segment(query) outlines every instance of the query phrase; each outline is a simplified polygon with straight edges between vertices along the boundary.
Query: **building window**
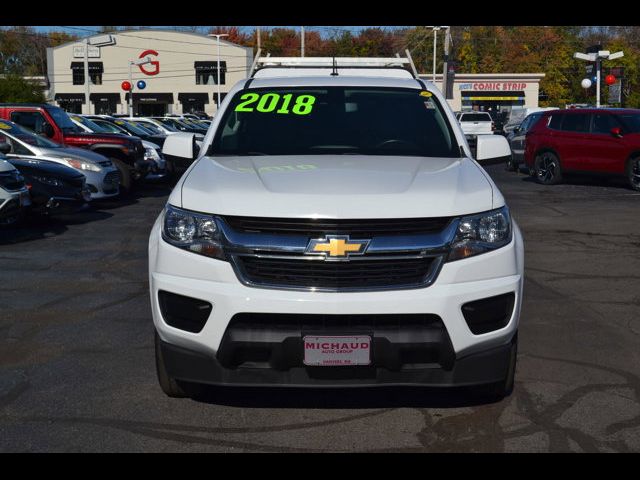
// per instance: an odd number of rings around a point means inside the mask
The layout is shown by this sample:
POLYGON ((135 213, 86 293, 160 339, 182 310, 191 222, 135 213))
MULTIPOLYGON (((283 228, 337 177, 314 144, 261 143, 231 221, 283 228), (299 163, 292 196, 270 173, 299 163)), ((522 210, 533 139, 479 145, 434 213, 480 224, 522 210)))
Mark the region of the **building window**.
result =
POLYGON ((84 70, 77 69, 73 69, 72 71, 73 79, 73 85, 83 85, 84 83, 84 70))
MULTIPOLYGON (((216 85, 218 77, 217 66, 218 62, 201 62, 195 61, 194 65, 196 76, 196 85, 216 85)), ((226 61, 220 61, 220 84, 222 85, 226 83, 226 61)))
MULTIPOLYGON (((97 85, 102 85, 103 62, 88 62, 89 76, 92 84, 97 85)), ((84 72, 84 62, 72 62, 71 64, 73 85, 82 85, 85 83, 84 72)))

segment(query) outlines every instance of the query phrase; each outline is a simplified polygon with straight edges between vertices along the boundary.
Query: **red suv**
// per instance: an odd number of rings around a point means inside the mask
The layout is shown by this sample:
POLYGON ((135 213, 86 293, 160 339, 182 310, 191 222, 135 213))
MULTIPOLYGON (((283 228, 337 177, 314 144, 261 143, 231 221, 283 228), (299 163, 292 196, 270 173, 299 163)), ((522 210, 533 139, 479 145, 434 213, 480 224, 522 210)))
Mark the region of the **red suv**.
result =
POLYGON ((532 174, 539 183, 550 185, 561 182, 564 173, 579 172, 625 175, 633 189, 640 190, 640 110, 630 109, 570 109, 544 112, 541 118, 526 134, 524 161, 532 174))

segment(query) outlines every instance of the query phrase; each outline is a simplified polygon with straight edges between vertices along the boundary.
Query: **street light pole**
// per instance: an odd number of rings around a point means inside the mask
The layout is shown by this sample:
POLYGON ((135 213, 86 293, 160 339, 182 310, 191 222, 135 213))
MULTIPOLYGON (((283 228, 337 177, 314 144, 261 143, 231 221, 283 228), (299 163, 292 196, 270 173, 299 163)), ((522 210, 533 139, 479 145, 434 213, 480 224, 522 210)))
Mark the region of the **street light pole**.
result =
POLYGON ((85 110, 87 114, 91 114, 90 107, 90 82, 88 64, 88 57, 89 41, 88 37, 84 39, 85 46, 84 44, 84 69, 85 91, 85 106, 84 110, 85 110))
POLYGON ((600 97, 601 69, 601 62, 603 59, 612 60, 623 57, 624 55, 623 51, 612 53, 607 50, 600 50, 597 52, 593 52, 586 54, 579 52, 575 52, 573 56, 574 58, 596 63, 596 107, 600 108, 600 97))
POLYGON ((304 57, 305 55, 305 35, 304 26, 301 26, 301 57, 304 57))
POLYGON ((208 34, 208 36, 215 37, 217 38, 217 101, 216 114, 219 109, 221 101, 220 84, 220 37, 227 36, 229 34, 208 34))
POLYGON ((446 28, 448 27, 434 26, 427 26, 427 28, 432 28, 433 30, 434 35, 433 54, 433 81, 435 84, 436 78, 436 66, 437 44, 437 32, 442 28, 446 28))
POLYGON ((84 64, 85 96, 85 109, 86 113, 91 114, 90 107, 90 81, 88 63, 88 55, 89 45, 95 46, 99 48, 105 46, 116 45, 116 40, 112 35, 108 34, 106 35, 102 35, 95 37, 87 37, 83 40, 84 44, 84 64))
POLYGON ((437 32, 439 29, 439 27, 435 27, 433 28, 434 36, 433 57, 433 81, 435 84, 436 78, 436 64, 437 44, 437 32))
POLYGON ((147 56, 142 59, 134 61, 129 61, 129 79, 130 87, 128 107, 128 113, 130 118, 134 117, 133 116, 133 93, 135 88, 132 77, 132 66, 135 65, 139 66, 147 64, 152 63, 151 57, 147 56))

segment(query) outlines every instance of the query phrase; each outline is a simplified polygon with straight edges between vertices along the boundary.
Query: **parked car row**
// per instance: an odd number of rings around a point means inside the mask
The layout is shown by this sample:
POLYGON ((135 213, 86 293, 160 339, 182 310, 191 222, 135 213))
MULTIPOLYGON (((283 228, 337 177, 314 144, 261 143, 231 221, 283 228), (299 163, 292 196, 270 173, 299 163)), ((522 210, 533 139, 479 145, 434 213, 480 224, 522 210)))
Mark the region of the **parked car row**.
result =
POLYGON ((185 169, 188 165, 167 164, 162 148, 168 135, 185 131, 194 134, 194 144, 201 143, 207 128, 202 119, 173 117, 151 118, 140 117, 129 118, 95 115, 68 114, 58 107, 44 104, 0 104, 0 224, 14 223, 28 211, 47 214, 68 213, 82 208, 91 201, 110 198, 129 193, 143 180, 168 178, 185 169))
POLYGON ((640 191, 640 110, 608 108, 584 108, 580 109, 558 109, 534 112, 524 118, 508 137, 512 152, 512 156, 507 163, 508 168, 515 170, 526 167, 531 175, 541 184, 550 185, 562 182, 565 175, 575 173, 586 173, 611 176, 624 176, 632 189, 640 191))

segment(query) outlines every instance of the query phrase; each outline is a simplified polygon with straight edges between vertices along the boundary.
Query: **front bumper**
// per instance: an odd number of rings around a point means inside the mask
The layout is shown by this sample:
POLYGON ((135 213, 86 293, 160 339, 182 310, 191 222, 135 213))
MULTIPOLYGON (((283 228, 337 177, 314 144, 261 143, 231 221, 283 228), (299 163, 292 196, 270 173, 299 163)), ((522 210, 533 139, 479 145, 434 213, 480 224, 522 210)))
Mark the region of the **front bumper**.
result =
POLYGON ((523 282, 523 241, 519 230, 514 221, 514 238, 510 244, 498 250, 444 265, 434 284, 428 287, 404 290, 344 293, 293 291, 253 288, 241 284, 229 263, 183 251, 163 242, 160 233, 160 223, 156 221, 149 242, 150 289, 153 319, 161 341, 170 374, 179 379, 205 383, 254 385, 258 384, 307 385, 375 385, 379 384, 452 385, 469 385, 494 382, 504 378, 511 341, 518 328, 523 282), (219 353, 231 319, 241 313, 334 315, 428 314, 439 317, 447 333, 454 358, 453 364, 444 366, 435 364, 427 368, 391 369, 374 367, 305 367, 301 365, 281 370, 270 368, 229 368, 220 363, 219 353), (207 301, 213 306, 203 329, 194 333, 170 326, 162 316, 158 296, 160 290, 207 301), (460 309, 465 303, 513 292, 515 300, 511 315, 504 327, 482 334, 473 335, 460 309))
POLYGON ((242 368, 232 369, 226 368, 213 356, 196 352, 161 341, 160 346, 166 367, 170 376, 183 381, 214 385, 227 386, 338 387, 402 386, 457 387, 483 385, 500 382, 506 377, 512 345, 508 344, 457 359, 450 369, 436 367, 416 369, 395 370, 373 367, 308 367, 298 366, 283 370, 267 368, 242 368))
POLYGON ((120 190, 120 174, 118 169, 114 167, 109 168, 105 168, 100 172, 82 171, 86 178, 86 183, 91 195, 91 199, 100 199, 113 197, 118 195, 120 190))

